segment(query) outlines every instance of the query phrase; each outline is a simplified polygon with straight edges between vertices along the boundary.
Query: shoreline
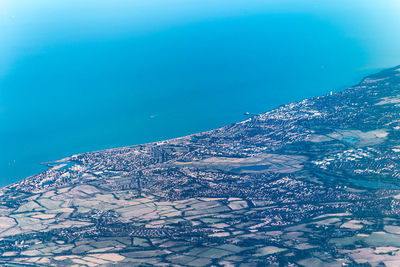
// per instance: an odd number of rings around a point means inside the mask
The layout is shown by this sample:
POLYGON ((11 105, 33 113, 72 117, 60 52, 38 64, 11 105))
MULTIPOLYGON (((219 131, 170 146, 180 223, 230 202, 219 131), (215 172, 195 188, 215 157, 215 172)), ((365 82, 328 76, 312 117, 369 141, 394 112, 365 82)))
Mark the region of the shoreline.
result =
MULTIPOLYGON (((264 112, 256 114, 253 113, 249 116, 241 115, 247 117, 247 119, 230 123, 219 127, 182 136, 174 137, 165 139, 161 139, 154 141, 123 146, 119 146, 110 148, 91 150, 80 153, 71 154, 67 156, 57 160, 37 163, 38 169, 41 168, 42 170, 32 174, 16 180, 8 184, 1 186, 0 187, 6 187, 30 178, 47 171, 55 166, 51 166, 56 163, 61 164, 67 162, 72 157, 86 154, 123 149, 139 146, 144 146, 179 139, 186 138, 191 136, 205 133, 226 127, 232 126, 232 125, 246 121, 250 119, 259 115, 264 114, 288 105, 300 102, 305 100, 309 100, 317 98, 324 95, 317 95, 319 96, 307 97, 300 100, 279 105, 264 112), (43 169, 44 165, 46 169, 43 169)), ((370 76, 376 75, 383 72, 392 70, 400 67, 399 65, 393 67, 387 68, 379 68, 378 67, 379 71, 370 73, 368 75, 364 75, 358 82, 351 86, 343 87, 342 89, 338 89, 332 90, 333 94, 340 93, 350 89, 357 86, 370 76)), ((326 93, 329 94, 329 92, 326 93)))

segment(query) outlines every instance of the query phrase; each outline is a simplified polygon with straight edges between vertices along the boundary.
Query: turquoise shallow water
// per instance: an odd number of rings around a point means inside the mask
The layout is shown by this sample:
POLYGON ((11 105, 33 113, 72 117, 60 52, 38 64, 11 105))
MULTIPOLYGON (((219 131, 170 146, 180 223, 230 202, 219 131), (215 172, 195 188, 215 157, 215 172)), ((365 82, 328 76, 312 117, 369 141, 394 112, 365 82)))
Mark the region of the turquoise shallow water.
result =
POLYGON ((358 82, 363 76, 383 68, 400 64, 399 4, 391 0, 381 7, 377 1, 353 1, 349 4, 344 1, 329 1, 316 5, 314 1, 267 1, 206 1, 189 0, 153 1, 56 1, 2 0, 0 7, 0 185, 4 185, 43 170, 39 163, 55 160, 73 154, 170 138, 210 129, 244 119, 243 112, 257 113, 263 112, 282 104, 343 89, 358 82))

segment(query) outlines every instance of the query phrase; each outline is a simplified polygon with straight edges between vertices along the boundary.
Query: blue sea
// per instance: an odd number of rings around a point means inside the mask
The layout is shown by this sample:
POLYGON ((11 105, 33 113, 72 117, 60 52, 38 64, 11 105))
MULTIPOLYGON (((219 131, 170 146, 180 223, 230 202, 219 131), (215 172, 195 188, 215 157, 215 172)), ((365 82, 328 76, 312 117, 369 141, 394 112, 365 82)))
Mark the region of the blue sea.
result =
POLYGON ((384 68, 400 64, 400 5, 398 1, 344 0, 310 1, 186 0, 83 0, 0 0, 0 185, 6 185, 46 169, 39 163, 52 161, 74 154, 171 138, 211 129, 245 119, 244 112, 258 113, 267 111, 282 104, 343 89, 357 83, 364 76, 384 68))

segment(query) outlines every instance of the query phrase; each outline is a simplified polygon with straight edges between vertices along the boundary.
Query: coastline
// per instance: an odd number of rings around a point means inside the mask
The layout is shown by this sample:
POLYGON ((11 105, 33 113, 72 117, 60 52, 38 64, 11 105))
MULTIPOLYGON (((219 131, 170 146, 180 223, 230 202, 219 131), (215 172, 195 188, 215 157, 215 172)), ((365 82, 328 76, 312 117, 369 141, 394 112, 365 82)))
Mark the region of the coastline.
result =
MULTIPOLYGON (((11 186, 20 182, 26 179, 28 179, 53 168, 58 168, 59 165, 67 163, 74 163, 71 158, 82 155, 101 152, 114 151, 132 148, 139 146, 145 146, 150 145, 159 144, 173 140, 177 140, 184 139, 194 136, 203 134, 228 127, 238 124, 243 123, 253 118, 263 114, 267 114, 283 107, 298 103, 306 100, 310 100, 317 99, 323 95, 318 96, 310 97, 301 100, 284 104, 279 105, 267 111, 257 114, 252 114, 246 119, 236 122, 235 122, 216 128, 200 132, 193 133, 188 135, 166 139, 159 140, 150 142, 111 148, 89 151, 75 154, 53 161, 38 163, 38 165, 46 166, 48 168, 40 172, 37 172, 33 174, 19 180, 3 186, 1 187, 6 187, 11 186)), ((334 90, 333 94, 343 93, 344 92, 360 85, 364 80, 377 75, 392 71, 400 67, 399 65, 393 67, 387 68, 380 68, 378 72, 371 73, 361 78, 359 82, 351 86, 345 88, 341 90, 334 90)))

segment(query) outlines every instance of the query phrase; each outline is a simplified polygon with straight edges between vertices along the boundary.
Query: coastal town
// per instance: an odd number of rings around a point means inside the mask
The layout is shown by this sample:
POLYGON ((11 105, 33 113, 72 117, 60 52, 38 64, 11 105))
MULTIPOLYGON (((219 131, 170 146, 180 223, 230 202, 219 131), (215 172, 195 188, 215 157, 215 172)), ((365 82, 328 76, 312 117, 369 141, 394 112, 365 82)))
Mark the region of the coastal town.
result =
POLYGON ((400 66, 367 77, 355 86, 343 91, 284 105, 265 113, 252 116, 246 120, 217 129, 170 140, 75 155, 48 164, 48 170, 0 189, 0 264, 16 266, 90 266, 107 265, 146 266, 398 266, 400 262, 400 66))

